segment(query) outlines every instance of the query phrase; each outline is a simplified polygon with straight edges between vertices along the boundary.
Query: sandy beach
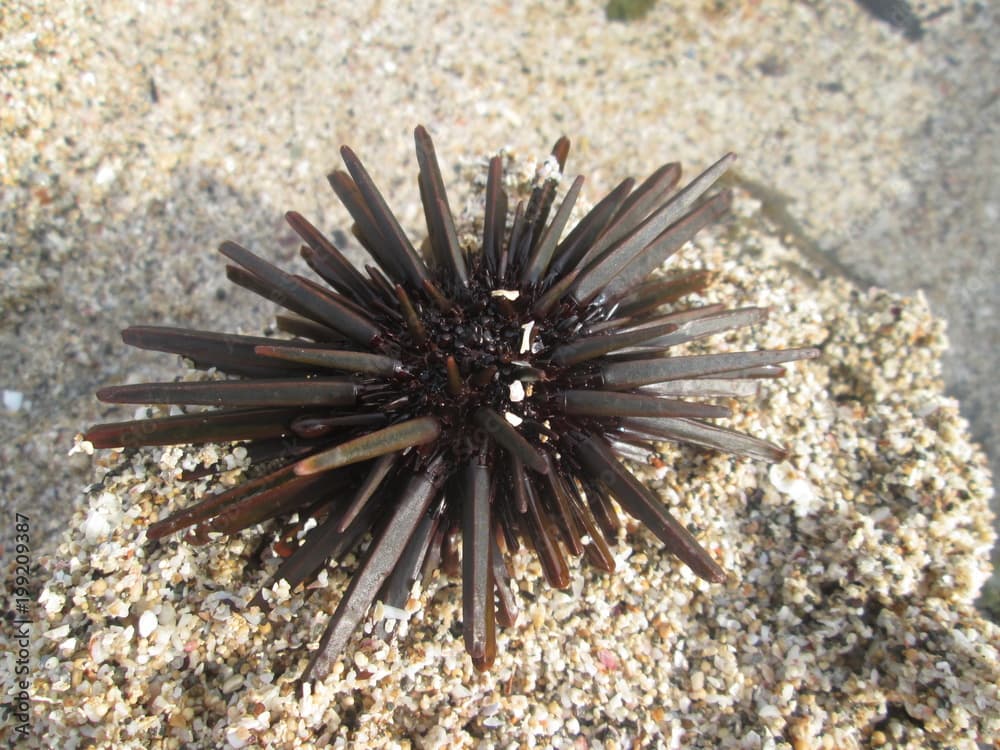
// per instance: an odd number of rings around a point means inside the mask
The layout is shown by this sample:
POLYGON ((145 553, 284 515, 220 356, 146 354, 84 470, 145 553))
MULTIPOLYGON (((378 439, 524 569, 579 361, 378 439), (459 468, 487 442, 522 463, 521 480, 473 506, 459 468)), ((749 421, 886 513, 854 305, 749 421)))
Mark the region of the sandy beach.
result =
MULTIPOLYGON (((693 746, 693 726, 706 730, 705 747, 962 747, 996 740, 997 629, 972 605, 990 572, 990 464, 998 467, 997 295, 996 70, 996 18, 985 4, 911 3, 921 34, 895 27, 854 3, 661 2, 639 19, 612 21, 601 3, 329 5, 172 3, 168 5, 7 3, 0 13, 2 299, 1 508, 30 518, 33 699, 30 742, 68 747, 300 745, 304 741, 427 746, 693 746), (255 581, 239 576, 251 538, 194 553, 175 541, 155 552, 143 546, 142 528, 184 494, 172 473, 186 453, 140 453, 112 487, 92 488, 117 456, 70 450, 86 425, 132 415, 92 397, 102 384, 170 379, 182 370, 178 358, 127 349, 117 333, 128 324, 153 323, 258 334, 272 326, 273 308, 227 283, 218 243, 231 238, 282 265, 297 264, 298 242, 281 216, 292 208, 332 231, 350 223, 325 181, 345 143, 361 154, 411 237, 424 236, 411 138, 418 122, 432 131, 450 190, 473 180, 483 157, 503 146, 524 160, 543 155, 560 134, 572 139, 568 173, 587 175, 586 198, 593 202, 621 179, 677 158, 690 176, 728 150, 740 155, 733 178, 745 247, 713 234, 683 257, 723 273, 722 302, 773 305, 782 312, 745 342, 752 348, 843 341, 822 365, 802 366, 760 408, 769 438, 801 446, 784 469, 675 451, 676 486, 650 478, 718 548, 734 575, 720 592, 696 583, 637 534, 621 541, 622 574, 609 580, 578 569, 573 597, 545 591, 529 559, 523 562, 524 586, 534 601, 493 676, 475 677, 447 631, 462 611, 455 587, 442 581, 401 638, 388 645, 362 640, 336 681, 296 703, 291 682, 265 681, 277 658, 290 681, 345 578, 337 569, 309 601, 291 594, 288 619, 217 629, 218 590, 248 600, 255 581), (86 521, 96 505, 122 521, 87 539, 86 521), (801 508, 783 490, 800 478, 814 489, 801 508), (146 610, 168 627, 137 636, 146 610), (125 603, 118 616, 87 607, 101 599, 125 603), (168 560, 188 566, 178 582, 162 571, 168 560), (811 408, 792 433, 778 419, 811 408), (831 684, 850 714, 821 698, 831 684), (761 627, 784 637, 765 651, 761 627), (106 560, 128 553, 129 564, 112 570, 106 560), (128 660, 110 668, 100 649, 128 660), (569 632, 579 647, 559 654, 569 632)), ((5 569, 14 565, 14 531, 2 543, 5 569)))

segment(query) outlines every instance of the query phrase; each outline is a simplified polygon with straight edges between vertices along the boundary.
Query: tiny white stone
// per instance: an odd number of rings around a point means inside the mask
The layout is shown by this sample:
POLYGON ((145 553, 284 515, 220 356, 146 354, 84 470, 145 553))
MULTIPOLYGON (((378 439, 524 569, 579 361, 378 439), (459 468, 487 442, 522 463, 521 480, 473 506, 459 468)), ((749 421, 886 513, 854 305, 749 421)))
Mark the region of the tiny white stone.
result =
POLYGON ((90 641, 88 648, 90 656, 94 663, 98 665, 102 665, 109 655, 106 646, 104 636, 93 636, 90 641))
POLYGON ((43 636, 54 641, 65 639, 69 634, 70 630, 70 625, 63 625, 51 629, 43 633, 43 636))
POLYGON ((778 707, 774 705, 766 705, 758 710, 758 716, 763 719, 768 720, 776 720, 781 718, 781 713, 778 707))
POLYGON ((561 174, 558 162, 555 157, 550 155, 537 169, 536 176, 539 181, 550 180, 559 181, 561 174))
POLYGON ((512 426, 517 427, 523 422, 523 419, 519 416, 512 412, 508 411, 504 414, 505 418, 512 426))
POLYGON ((705 676, 703 672, 698 670, 691 674, 690 683, 691 690, 696 691, 700 691, 704 688, 705 676))
POLYGON ((409 620, 409 614, 406 610, 388 605, 383 605, 383 619, 400 620, 409 620))
POLYGON ((151 611, 146 611, 140 616, 138 626, 138 632, 141 637, 146 638, 154 632, 158 625, 158 619, 155 613, 151 611))
POLYGON ((82 710, 88 721, 95 724, 99 723, 107 713, 109 706, 105 701, 95 697, 88 697, 83 703, 82 710))
POLYGON ((3 402, 4 406, 8 411, 13 412, 19 411, 24 401, 22 392, 14 390, 5 389, 3 392, 3 402))
POLYGON ((227 743, 234 748, 243 748, 248 744, 252 738, 252 733, 247 727, 241 726, 238 726, 227 729, 226 734, 227 743))
POLYGON ((104 492, 94 501, 88 509, 88 513, 83 525, 84 537, 92 544, 102 541, 111 535, 114 526, 120 522, 123 514, 120 500, 112 493, 104 492))
POLYGON ((59 612, 65 604, 65 597, 55 592, 50 589, 46 588, 39 594, 38 602, 45 610, 49 615, 53 615, 59 612))
POLYGON ((509 384, 509 397, 512 402, 517 403, 523 401, 525 397, 525 390, 523 384, 518 379, 509 384))
POLYGON ((799 474, 799 472, 792 466, 786 462, 772 465, 769 471, 769 479, 777 491, 791 499, 793 503, 793 510, 797 516, 804 517, 814 510, 817 504, 817 496, 815 490, 810 482, 799 474))
POLYGON ((85 539, 91 544, 95 544, 108 536, 111 530, 111 524, 106 513, 104 513, 97 509, 91 509, 88 513, 83 525, 83 531, 85 539))
POLYGON ((110 164, 104 164, 99 169, 95 177, 95 183, 99 186, 103 186, 112 182, 116 176, 116 169, 110 164))

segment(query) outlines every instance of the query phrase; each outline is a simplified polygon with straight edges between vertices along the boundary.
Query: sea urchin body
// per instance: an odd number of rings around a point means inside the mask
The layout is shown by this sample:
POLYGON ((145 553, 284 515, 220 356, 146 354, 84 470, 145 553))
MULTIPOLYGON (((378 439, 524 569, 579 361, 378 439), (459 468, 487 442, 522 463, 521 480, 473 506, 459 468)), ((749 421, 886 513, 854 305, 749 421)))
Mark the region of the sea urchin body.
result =
POLYGON ((482 237, 472 248, 460 242, 429 134, 417 127, 418 180, 429 236, 421 252, 411 244, 368 173, 350 148, 341 149, 348 170, 330 174, 329 182, 354 219, 353 233, 376 262, 358 271, 317 228, 293 211, 285 218, 305 242, 301 255, 324 283, 279 269, 234 242, 222 243, 230 280, 285 307, 277 322, 291 340, 146 326, 126 329, 122 338, 132 346, 177 353, 233 379, 110 386, 97 394, 104 402, 216 407, 164 417, 93 426, 85 436, 98 448, 248 440, 249 455, 263 468, 255 477, 160 520, 147 530, 152 540, 192 526, 192 539, 206 541, 210 532, 235 533, 271 518, 287 520, 276 547, 284 558, 275 576, 294 587, 355 548, 369 531, 372 538, 309 665, 309 675, 323 678, 376 599, 402 608, 416 579, 439 566, 463 579, 463 639, 476 668, 488 668, 495 657, 495 625, 509 626, 518 616, 505 556, 525 542, 535 552, 550 586, 568 587, 567 553, 611 572, 615 564, 608 546, 619 525, 613 501, 645 525, 697 575, 715 582, 724 577, 717 563, 619 459, 647 456, 656 441, 679 441, 772 461, 784 456, 780 447, 711 423, 731 412, 710 399, 751 395, 755 379, 779 376, 782 362, 817 356, 813 348, 678 356, 669 351, 678 344, 761 321, 766 310, 709 305, 664 311, 666 306, 708 284, 706 273, 649 277, 700 229, 726 212, 732 199, 728 190, 704 197, 734 158, 729 154, 677 192, 680 166, 667 163, 638 186, 627 178, 563 236, 583 179, 575 179, 549 221, 569 144, 561 138, 529 197, 509 212, 499 156, 488 167, 482 237))

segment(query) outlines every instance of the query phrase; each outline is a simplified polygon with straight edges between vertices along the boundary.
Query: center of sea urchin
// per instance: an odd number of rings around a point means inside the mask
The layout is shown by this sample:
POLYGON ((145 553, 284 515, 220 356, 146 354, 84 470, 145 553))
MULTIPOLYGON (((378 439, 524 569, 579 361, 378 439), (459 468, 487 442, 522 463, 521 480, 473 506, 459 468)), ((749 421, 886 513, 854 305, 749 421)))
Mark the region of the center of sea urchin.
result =
POLYGON ((462 303, 443 310, 414 302, 415 322, 400 332, 395 342, 387 342, 384 350, 401 360, 405 376, 398 389, 385 390, 370 400, 387 412, 435 415, 443 424, 443 441, 452 443, 452 451, 466 456, 476 448, 471 441, 475 434, 467 429, 479 409, 488 408, 518 428, 528 419, 530 432, 547 431, 545 410, 538 406, 544 401, 531 396, 543 394, 552 371, 545 359, 555 345, 569 340, 580 322, 567 316, 536 316, 530 307, 538 295, 532 290, 501 289, 491 285, 481 266, 474 267, 462 303))

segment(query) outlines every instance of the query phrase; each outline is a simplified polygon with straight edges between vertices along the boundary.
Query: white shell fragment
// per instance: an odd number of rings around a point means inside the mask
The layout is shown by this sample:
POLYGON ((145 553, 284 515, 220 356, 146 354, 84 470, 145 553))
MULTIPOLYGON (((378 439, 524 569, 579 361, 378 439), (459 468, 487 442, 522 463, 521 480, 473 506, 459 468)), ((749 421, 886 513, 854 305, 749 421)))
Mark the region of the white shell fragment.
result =
POLYGON ((522 337, 519 350, 519 353, 526 353, 531 351, 531 334, 536 321, 532 320, 522 325, 522 337))
POLYGON ((408 620, 410 616, 410 613, 403 609, 383 604, 382 611, 383 619, 402 620, 408 620))
POLYGON ((509 384, 509 398, 511 402, 516 403, 523 401, 525 397, 525 389, 521 381, 516 380, 509 384))
POLYGON ((3 404, 6 410, 10 412, 15 412, 19 411, 24 402, 23 392, 5 389, 3 391, 3 404))
POLYGON ((97 498, 89 508, 83 524, 83 533, 88 542, 95 543, 109 536, 114 526, 120 522, 122 515, 121 501, 113 494, 109 492, 104 492, 97 498))
POLYGON ((490 292, 492 297, 504 298, 511 301, 517 300, 520 296, 520 292, 516 290, 509 290, 497 289, 490 292))

